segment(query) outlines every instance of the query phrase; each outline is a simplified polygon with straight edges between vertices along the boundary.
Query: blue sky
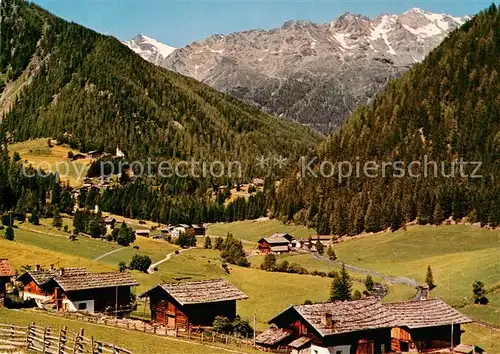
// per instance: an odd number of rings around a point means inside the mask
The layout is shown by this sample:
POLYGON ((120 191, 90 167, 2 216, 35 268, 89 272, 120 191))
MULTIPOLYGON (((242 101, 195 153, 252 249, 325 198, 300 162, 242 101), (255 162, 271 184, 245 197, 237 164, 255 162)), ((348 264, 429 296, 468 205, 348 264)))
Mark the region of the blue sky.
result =
POLYGON ((302 19, 320 23, 328 22, 346 12, 358 13, 372 17, 380 13, 401 13, 410 8, 417 7, 434 12, 445 12, 457 16, 476 13, 490 5, 492 0, 451 0, 429 1, 364 0, 215 0, 36 0, 33 1, 57 15, 103 33, 111 35, 123 40, 129 39, 140 33, 147 35, 173 47, 180 47, 216 33, 228 33, 241 30, 257 28, 269 29, 281 26, 286 21, 292 19, 302 19))

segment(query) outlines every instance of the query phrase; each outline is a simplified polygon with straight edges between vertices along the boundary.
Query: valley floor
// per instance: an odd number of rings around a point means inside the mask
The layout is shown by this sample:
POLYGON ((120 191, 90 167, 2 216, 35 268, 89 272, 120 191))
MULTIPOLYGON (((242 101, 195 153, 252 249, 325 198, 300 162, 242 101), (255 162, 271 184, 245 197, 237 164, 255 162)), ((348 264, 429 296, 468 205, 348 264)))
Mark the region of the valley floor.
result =
MULTIPOLYGON (((305 254, 286 255, 280 257, 300 264, 310 271, 315 270, 326 272, 339 269, 342 262, 366 270, 372 270, 385 277, 375 277, 375 281, 384 282, 389 292, 383 301, 398 301, 412 299, 417 292, 414 287, 401 283, 393 282, 385 276, 410 278, 423 283, 427 266, 431 265, 437 287, 430 295, 441 298, 476 320, 499 324, 500 291, 493 291, 488 295, 490 302, 487 306, 471 305, 472 283, 476 280, 482 280, 488 288, 493 288, 500 283, 500 272, 497 255, 500 251, 500 232, 481 229, 471 226, 415 226, 393 233, 385 233, 350 239, 335 245, 335 250, 339 260, 333 263, 305 254)), ((133 271, 133 275, 140 284, 135 293, 139 293, 161 282, 188 279, 226 278, 247 294, 250 299, 238 302, 238 313, 249 320, 256 314, 258 331, 267 327, 267 320, 291 304, 300 304, 307 300, 315 302, 328 301, 331 278, 317 276, 267 272, 259 269, 263 256, 250 256, 251 268, 245 268, 229 265, 230 275, 223 270, 218 251, 195 248, 172 257, 158 266, 158 271, 150 274, 133 271)), ((10 242, 0 238, 0 257, 6 257, 18 269, 27 264, 40 264, 47 266, 53 262, 57 266, 84 266, 94 270, 116 270, 120 260, 129 263, 135 253, 149 255, 154 263, 160 261, 176 250, 177 246, 161 241, 138 237, 133 247, 123 248, 115 244, 80 236, 76 242, 69 241, 67 233, 53 228, 45 219, 39 227, 24 223, 15 229, 15 242, 10 242)), ((296 232, 299 237, 307 237, 308 229, 290 226, 284 227, 275 220, 267 221, 248 221, 231 224, 216 224, 207 229, 210 236, 224 236, 228 232, 247 241, 244 246, 251 248, 257 238, 281 231, 296 232)), ((490 353, 500 353, 500 331, 474 324, 465 326, 464 342, 478 345, 490 353)), ((354 281, 353 288, 363 291, 366 273, 349 271, 354 281)), ((4 311, 0 313, 0 322, 19 321, 24 316, 4 311)), ((142 319, 144 309, 140 306, 135 315, 142 319)), ((198 242, 201 247, 203 242, 200 238, 198 242)))

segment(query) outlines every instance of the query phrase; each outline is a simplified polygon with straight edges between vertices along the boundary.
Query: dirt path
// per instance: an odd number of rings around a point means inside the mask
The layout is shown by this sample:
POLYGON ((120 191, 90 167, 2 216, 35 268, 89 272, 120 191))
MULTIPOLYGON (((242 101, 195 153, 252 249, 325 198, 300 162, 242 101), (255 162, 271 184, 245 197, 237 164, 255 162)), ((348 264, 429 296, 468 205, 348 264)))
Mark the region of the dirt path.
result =
POLYGON ((383 279, 388 283, 397 284, 402 284, 417 288, 419 285, 415 279, 403 276, 392 276, 381 273, 373 270, 361 268, 359 267, 343 263, 337 260, 333 261, 327 258, 316 253, 311 253, 313 259, 337 266, 344 264, 345 268, 354 272, 369 275, 373 277, 379 277, 383 279))
POLYGON ((93 261, 97 261, 109 255, 125 249, 126 249, 125 247, 121 247, 106 253, 94 259, 93 261))
POLYGON ((154 272, 154 268, 167 261, 170 260, 173 255, 182 253, 191 249, 195 248, 197 247, 191 247, 189 248, 188 248, 177 250, 168 254, 167 254, 165 258, 151 265, 147 270, 148 274, 152 274, 154 272))

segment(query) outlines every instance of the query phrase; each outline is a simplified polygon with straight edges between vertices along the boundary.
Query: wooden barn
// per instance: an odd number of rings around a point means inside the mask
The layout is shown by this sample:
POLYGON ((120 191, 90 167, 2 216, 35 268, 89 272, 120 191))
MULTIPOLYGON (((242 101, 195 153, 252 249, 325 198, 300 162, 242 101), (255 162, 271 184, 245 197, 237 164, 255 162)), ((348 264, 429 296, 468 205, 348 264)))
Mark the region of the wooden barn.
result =
POLYGON ((64 268, 56 269, 52 267, 46 270, 38 266, 36 270, 26 272, 17 279, 24 284, 23 295, 24 300, 33 299, 39 307, 56 309, 62 311, 82 311, 92 313, 104 312, 120 316, 128 315, 133 309, 131 287, 139 285, 127 272, 90 273, 84 268, 64 268))
POLYGON ((363 300, 294 306, 288 308, 268 322, 274 325, 256 338, 257 345, 265 349, 286 349, 293 353, 335 354, 374 354, 394 352, 432 352, 459 346, 461 334, 460 324, 472 321, 439 299, 382 304, 375 300, 363 300))
POLYGON ((186 329, 190 326, 196 326, 211 327, 216 316, 223 316, 233 320, 236 316, 236 301, 248 298, 245 294, 224 279, 218 279, 216 280, 211 280, 191 282, 171 283, 160 284, 144 293, 139 296, 142 298, 149 297, 152 321, 163 325, 168 328, 175 328, 186 329))
POLYGON ((265 254, 272 253, 286 253, 290 251, 291 247, 291 241, 284 235, 291 236, 287 234, 273 234, 273 235, 265 238, 261 238, 258 242, 258 248, 261 252, 265 254))
POLYGON ((8 262, 8 260, 3 258, 0 258, 0 308, 4 306, 5 302, 6 290, 6 286, 11 280, 11 278, 15 276, 15 271, 12 267, 8 262))
POLYGON ((206 232, 206 228, 203 225, 199 224, 194 224, 191 226, 193 230, 195 235, 198 236, 205 236, 206 232))
POLYGON ((309 305, 291 306, 269 321, 282 331, 290 333, 285 340, 280 336, 276 336, 278 342, 274 343, 268 339, 268 331, 277 333, 275 328, 270 329, 257 337, 256 341, 259 346, 274 349, 281 347, 299 352, 306 348, 312 353, 323 354, 335 353, 340 354, 375 354, 389 352, 391 340, 391 330, 393 323, 393 316, 376 300, 357 300, 359 301, 334 302, 309 305))
POLYGON ((393 351, 401 352, 414 351, 422 352, 426 351, 443 349, 458 346, 461 342, 461 324, 470 323, 470 319, 454 309, 439 299, 423 300, 383 304, 395 317, 397 326, 392 329, 391 334, 392 342, 391 347, 393 351))

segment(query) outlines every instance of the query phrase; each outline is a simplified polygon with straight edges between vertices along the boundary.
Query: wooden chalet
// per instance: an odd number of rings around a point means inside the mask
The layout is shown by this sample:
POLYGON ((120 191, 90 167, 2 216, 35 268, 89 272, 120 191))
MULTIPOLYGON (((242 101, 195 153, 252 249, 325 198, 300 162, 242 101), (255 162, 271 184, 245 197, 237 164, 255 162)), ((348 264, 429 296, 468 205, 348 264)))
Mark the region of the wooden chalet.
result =
POLYGON ((460 345, 460 324, 471 322, 468 318, 438 299, 382 304, 374 299, 295 306, 291 306, 268 322, 274 325, 255 339, 260 348, 269 350, 286 349, 292 353, 337 354, 374 354, 394 352, 429 352, 442 350, 460 345))
POLYGON ((116 219, 109 216, 102 218, 102 223, 107 229, 111 230, 115 228, 116 223, 116 219))
POLYGON ((206 232, 206 228, 202 225, 196 224, 191 225, 191 226, 193 230, 195 235, 198 236, 205 236, 206 232))
POLYGON ((391 334, 392 342, 391 347, 393 351, 403 352, 412 351, 417 351, 421 352, 454 347, 461 344, 461 324, 470 323, 470 319, 454 309, 439 299, 424 300, 383 304, 395 317, 397 326, 391 329, 391 334))
POLYGON ((160 284, 144 293, 139 296, 142 298, 149 297, 152 321, 163 325, 168 328, 186 329, 192 326, 212 327, 216 316, 223 316, 232 321, 236 316, 236 301, 248 298, 245 294, 224 279, 218 279, 216 280, 211 280, 191 282, 171 283, 160 284))
POLYGON ((90 273, 84 268, 63 268, 57 269, 53 267, 47 270, 37 266, 35 270, 26 272, 17 279, 23 284, 23 299, 28 300, 33 299, 39 308, 52 308, 62 311, 82 311, 92 313, 102 312, 120 316, 128 315, 133 309, 131 302, 131 287, 139 285, 128 273, 122 272, 90 273))
POLYGON ((15 271, 10 264, 9 264, 7 259, 1 258, 0 259, 0 308, 4 307, 5 302, 6 290, 6 285, 11 282, 11 278, 15 276, 15 271))
POLYGON ((285 253, 289 252, 292 246, 291 241, 285 236, 292 237, 287 234, 273 234, 271 237, 261 238, 258 242, 258 248, 261 252, 265 254, 272 253, 285 253))
MULTIPOLYGON (((290 307, 279 314, 270 321, 278 327, 291 333, 286 342, 274 344, 268 341, 264 346, 269 348, 286 347, 292 344, 297 352, 307 346, 311 353, 324 354, 328 353, 345 354, 373 354, 389 352, 391 340, 390 336, 393 323, 393 316, 376 300, 359 300, 357 301, 335 302, 309 305, 295 306, 290 307)), ((257 336, 256 343, 262 346, 262 338, 264 334, 257 336)))

